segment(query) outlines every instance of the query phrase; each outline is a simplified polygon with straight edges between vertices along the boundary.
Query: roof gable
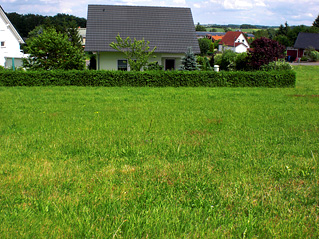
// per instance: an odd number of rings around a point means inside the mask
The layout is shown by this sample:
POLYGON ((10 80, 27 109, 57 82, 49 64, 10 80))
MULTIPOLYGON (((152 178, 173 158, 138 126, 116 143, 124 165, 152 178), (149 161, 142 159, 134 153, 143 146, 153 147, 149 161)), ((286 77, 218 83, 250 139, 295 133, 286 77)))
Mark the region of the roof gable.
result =
MULTIPOLYGON (((222 39, 219 44, 224 45, 230 46, 234 46, 234 43, 238 37, 240 37, 241 34, 244 34, 242 32, 228 31, 222 39)), ((244 35, 243 36, 246 38, 244 35)))
POLYGON ((305 49, 311 47, 316 48, 314 49, 319 50, 319 33, 310 33, 300 32, 298 35, 298 36, 294 45, 294 48, 303 49, 305 49))
POLYGON ((150 48, 157 47, 155 52, 170 53, 186 53, 187 47, 191 46, 195 54, 200 52, 191 11, 189 8, 155 7, 127 6, 99 5, 89 5, 88 9, 86 43, 85 51, 107 51, 114 52, 115 50, 108 45, 112 42, 115 42, 118 34, 124 39, 128 37, 139 40, 144 39, 150 42, 150 48))
POLYGON ((11 30, 14 35, 19 42, 20 43, 24 43, 23 39, 21 37, 6 15, 3 9, 0 4, 0 16, 6 24, 11 30))

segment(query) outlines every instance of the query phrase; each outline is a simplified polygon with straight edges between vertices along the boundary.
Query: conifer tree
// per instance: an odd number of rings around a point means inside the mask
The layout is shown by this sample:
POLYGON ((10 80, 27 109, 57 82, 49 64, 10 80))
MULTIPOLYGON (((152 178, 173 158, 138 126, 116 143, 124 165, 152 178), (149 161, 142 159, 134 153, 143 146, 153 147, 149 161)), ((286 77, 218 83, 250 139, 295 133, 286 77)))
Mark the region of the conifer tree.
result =
POLYGON ((314 28, 315 27, 318 27, 319 29, 319 14, 318 16, 313 23, 314 28))
POLYGON ((181 61, 181 65, 180 70, 192 71, 199 70, 198 65, 196 61, 196 58, 193 52, 191 47, 188 47, 187 51, 185 55, 182 59, 181 61))

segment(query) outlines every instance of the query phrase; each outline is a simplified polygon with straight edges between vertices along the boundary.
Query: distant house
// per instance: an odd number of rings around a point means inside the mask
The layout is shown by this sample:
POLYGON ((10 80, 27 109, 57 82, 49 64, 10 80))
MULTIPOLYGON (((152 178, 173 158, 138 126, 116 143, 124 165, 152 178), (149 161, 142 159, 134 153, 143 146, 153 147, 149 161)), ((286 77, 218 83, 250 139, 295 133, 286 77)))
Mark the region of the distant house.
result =
POLYGON ((304 50, 308 48, 312 47, 316 50, 319 51, 319 33, 309 33, 301 32, 299 33, 294 45, 294 49, 290 49, 287 51, 287 55, 291 56, 293 58, 301 58, 304 54, 304 50))
POLYGON ((124 39, 128 37, 139 40, 144 39, 149 42, 150 49, 157 47, 154 53, 155 57, 148 59, 152 62, 157 62, 167 70, 174 69, 178 69, 181 63, 181 59, 185 54, 188 47, 192 47, 194 54, 200 53, 198 42, 196 36, 192 14, 190 8, 156 7, 132 6, 93 5, 88 5, 88 10, 85 51, 95 52, 97 56, 97 69, 118 70, 129 70, 129 66, 123 54, 118 52, 109 46, 110 42, 115 42, 118 34, 124 39))
POLYGON ((196 31, 196 36, 198 39, 205 38, 211 39, 213 41, 219 40, 223 38, 223 36, 227 33, 223 32, 202 32, 196 31))
POLYGON ((221 51, 229 49, 237 53, 239 53, 246 52, 249 47, 248 41, 243 33, 244 32, 234 31, 228 31, 219 43, 219 45, 218 50, 221 51))
POLYGON ((22 66, 22 59, 24 56, 20 49, 20 44, 21 44, 25 43, 10 21, 6 15, 2 7, 0 5, 0 65, 5 67, 7 68, 12 67, 13 63, 16 66, 22 66))
POLYGON ((86 41, 86 28, 78 28, 78 31, 81 38, 81 43, 84 48, 86 41))

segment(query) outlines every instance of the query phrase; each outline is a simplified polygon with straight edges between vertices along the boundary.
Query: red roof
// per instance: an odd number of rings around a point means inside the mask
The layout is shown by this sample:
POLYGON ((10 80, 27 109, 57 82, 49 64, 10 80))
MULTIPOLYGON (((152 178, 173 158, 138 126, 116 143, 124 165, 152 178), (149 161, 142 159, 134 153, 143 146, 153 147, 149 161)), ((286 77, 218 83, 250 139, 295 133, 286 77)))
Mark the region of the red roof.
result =
MULTIPOLYGON (((243 35, 243 32, 235 31, 237 32, 233 31, 228 31, 224 36, 220 42, 219 44, 221 45, 234 46, 234 42, 242 33, 243 35)), ((237 47, 237 42, 236 45, 237 47)))

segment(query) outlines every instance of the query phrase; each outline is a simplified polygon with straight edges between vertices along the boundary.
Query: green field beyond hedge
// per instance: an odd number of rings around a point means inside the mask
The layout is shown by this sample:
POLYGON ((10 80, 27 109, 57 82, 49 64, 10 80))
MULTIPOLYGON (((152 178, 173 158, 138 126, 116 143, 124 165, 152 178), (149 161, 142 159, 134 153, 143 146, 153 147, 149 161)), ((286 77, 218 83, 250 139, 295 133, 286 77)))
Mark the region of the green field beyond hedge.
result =
POLYGON ((182 87, 178 88, 118 87, 63 87, 57 86, 35 87, 0 87, 0 238, 229 238, 319 238, 319 181, 318 177, 319 155, 319 66, 296 67, 297 81, 295 88, 227 88, 182 87))

